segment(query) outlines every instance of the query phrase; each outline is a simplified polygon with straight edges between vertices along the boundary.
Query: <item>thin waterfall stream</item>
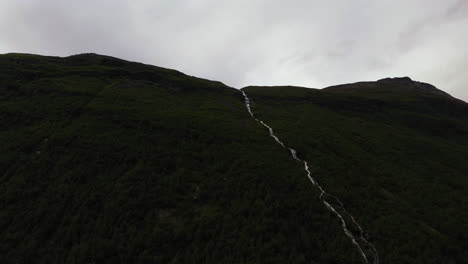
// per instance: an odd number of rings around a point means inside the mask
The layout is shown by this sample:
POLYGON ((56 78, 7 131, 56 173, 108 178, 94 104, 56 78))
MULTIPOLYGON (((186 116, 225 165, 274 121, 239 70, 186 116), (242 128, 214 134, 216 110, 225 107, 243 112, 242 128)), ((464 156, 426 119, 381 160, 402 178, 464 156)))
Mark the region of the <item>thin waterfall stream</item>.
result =
POLYGON ((340 221, 343 231, 347 237, 349 237, 352 243, 356 248, 362 257, 365 263, 378 264, 379 262, 379 257, 376 248, 365 238, 365 234, 362 228, 351 214, 347 212, 342 202, 336 197, 327 193, 319 183, 312 176, 307 161, 303 160, 298 157, 295 149, 286 146, 274 133, 273 129, 261 120, 255 117, 251 109, 250 100, 244 91, 241 91, 244 97, 246 107, 251 117, 268 129, 270 136, 281 146, 289 151, 293 159, 299 162, 303 163, 306 174, 311 183, 319 189, 320 193, 319 197, 328 210, 335 214, 340 221))

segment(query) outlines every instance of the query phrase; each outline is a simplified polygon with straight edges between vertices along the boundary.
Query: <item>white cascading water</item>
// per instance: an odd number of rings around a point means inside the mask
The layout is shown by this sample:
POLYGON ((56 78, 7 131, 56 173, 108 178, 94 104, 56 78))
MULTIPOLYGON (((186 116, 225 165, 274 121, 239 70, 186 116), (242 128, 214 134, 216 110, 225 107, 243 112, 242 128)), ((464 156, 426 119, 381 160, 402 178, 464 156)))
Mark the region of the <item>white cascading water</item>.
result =
POLYGON ((245 100, 246 107, 251 117, 268 129, 271 137, 284 148, 288 149, 293 159, 303 163, 307 176, 311 183, 319 189, 320 193, 320 199, 326 207, 329 210, 337 216, 341 222, 342 228, 346 236, 350 238, 352 243, 360 253, 365 263, 379 264, 378 252, 375 247, 364 237, 364 233, 362 228, 351 214, 348 213, 344 207, 342 202, 336 197, 327 193, 311 175, 307 162, 298 158, 296 150, 288 147, 275 135, 273 129, 261 120, 257 119, 251 110, 250 101, 245 92, 241 90, 245 100), (357 238, 350 230, 346 221, 345 218, 357 229, 359 233, 357 238), (335 201, 337 207, 336 208, 331 205, 331 200, 335 201))

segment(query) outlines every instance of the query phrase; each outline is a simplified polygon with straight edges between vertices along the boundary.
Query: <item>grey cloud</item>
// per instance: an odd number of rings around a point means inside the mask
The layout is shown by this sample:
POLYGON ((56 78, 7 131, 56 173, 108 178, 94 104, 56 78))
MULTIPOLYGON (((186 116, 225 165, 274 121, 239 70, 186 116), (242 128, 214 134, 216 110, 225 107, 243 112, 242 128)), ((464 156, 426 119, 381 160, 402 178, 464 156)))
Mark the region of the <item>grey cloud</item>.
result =
POLYGON ((231 86, 238 87, 253 84, 277 85, 288 84, 320 88, 335 84, 365 80, 374 80, 391 76, 409 76, 417 80, 429 82, 463 99, 468 100, 465 57, 468 35, 465 30, 468 26, 468 3, 464 0, 411 0, 384 0, 380 1, 364 0, 333 0, 327 1, 295 0, 290 1, 254 0, 223 1, 219 0, 145 0, 135 1, 125 0, 75 1, 53 0, 5 0, 0 3, 0 53, 13 52, 25 52, 64 56, 85 52, 95 52, 180 70, 189 74, 222 81, 231 86))
POLYGON ((468 2, 465 0, 458 0, 458 1, 448 8, 444 15, 445 18, 448 19, 467 19, 467 17, 466 15, 468 11, 468 2))

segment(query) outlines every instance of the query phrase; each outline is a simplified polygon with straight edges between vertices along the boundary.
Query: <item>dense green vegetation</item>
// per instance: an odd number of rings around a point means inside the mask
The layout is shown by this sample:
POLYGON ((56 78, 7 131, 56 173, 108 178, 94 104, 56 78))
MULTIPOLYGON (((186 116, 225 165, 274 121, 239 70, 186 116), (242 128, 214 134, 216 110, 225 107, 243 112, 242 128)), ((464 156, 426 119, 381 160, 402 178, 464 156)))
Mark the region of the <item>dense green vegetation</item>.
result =
MULTIPOLYGON (((176 71, 94 54, 84 54, 63 58, 21 54, 7 54, 0 57, 0 263, 362 263, 362 258, 342 231, 339 220, 325 208, 318 198, 318 191, 309 182, 300 163, 292 159, 287 151, 273 141, 264 127, 251 118, 247 112, 240 92, 221 83, 192 77, 176 71)), ((381 263, 465 263, 468 237, 467 155, 468 151, 468 108, 466 103, 454 99, 431 86, 406 79, 387 80, 332 87, 322 90, 288 87, 250 87, 245 89, 253 101, 252 108, 256 115, 270 125, 286 144, 297 149, 300 157, 308 161, 314 175, 330 193, 338 196, 367 232, 380 254, 381 263)))
POLYGON ((300 156, 310 163, 316 178, 331 193, 339 196, 349 210, 362 225, 379 251, 382 263, 467 263, 468 237, 468 165, 466 158, 468 151, 468 104, 453 98, 429 85, 412 81, 408 78, 399 78, 337 86, 319 90, 294 87, 248 87, 244 89, 253 101, 252 106, 257 116, 274 128, 276 133, 286 144, 295 148, 300 156))
POLYGON ((300 166, 268 136, 268 132, 247 114, 241 93, 220 83, 190 77, 176 71, 90 54, 59 58, 20 54, 0 55, 0 263, 349 263, 361 263, 361 258, 343 233, 336 218, 323 208, 300 166))

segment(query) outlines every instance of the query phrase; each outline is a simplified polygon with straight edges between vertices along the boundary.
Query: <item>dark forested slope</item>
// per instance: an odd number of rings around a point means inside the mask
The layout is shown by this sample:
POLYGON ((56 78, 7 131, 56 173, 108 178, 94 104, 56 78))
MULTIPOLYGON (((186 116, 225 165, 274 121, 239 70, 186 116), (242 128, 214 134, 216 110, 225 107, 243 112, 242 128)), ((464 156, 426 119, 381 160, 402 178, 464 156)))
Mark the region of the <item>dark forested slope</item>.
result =
MULTIPOLYGON (((21 54, 7 54, 0 57, 0 263, 364 263, 362 258, 342 230, 340 221, 318 199, 319 192, 308 180, 301 164, 271 138, 263 126, 250 117, 240 92, 221 83, 192 77, 176 71, 94 54, 84 54, 63 58, 21 54)), ((290 87, 252 87, 245 90, 251 98, 254 113, 273 128, 283 141, 298 150, 298 155, 309 162, 312 172, 330 193, 338 196, 366 231, 366 235, 380 253, 382 263, 462 263, 467 237, 467 180, 468 128, 466 104, 430 86, 405 79, 388 79, 382 81, 340 86, 319 90, 290 87)))
POLYGON ((301 166, 268 137, 268 132, 247 114, 241 93, 220 83, 194 78, 175 71, 92 54, 59 58, 20 54, 0 55, 0 263, 283 263, 361 263, 361 258, 341 230, 334 216, 324 209, 303 173, 301 166))
POLYGON ((370 82, 364 82, 331 87, 320 90, 294 87, 248 87, 244 89, 252 100, 252 106, 258 118, 275 128, 276 133, 286 144, 295 148, 300 156, 309 162, 315 176, 329 192, 340 197, 351 212, 363 225, 378 249, 382 263, 462 263, 467 261, 465 252, 468 248, 468 194, 468 164, 466 160, 468 153, 468 104, 456 99, 428 84, 415 82, 408 78, 396 78, 370 82))

